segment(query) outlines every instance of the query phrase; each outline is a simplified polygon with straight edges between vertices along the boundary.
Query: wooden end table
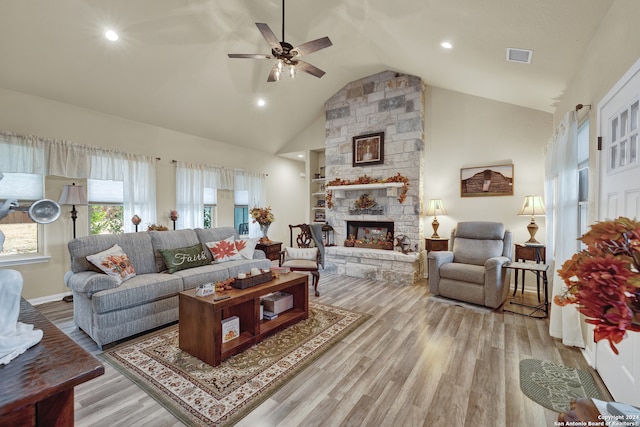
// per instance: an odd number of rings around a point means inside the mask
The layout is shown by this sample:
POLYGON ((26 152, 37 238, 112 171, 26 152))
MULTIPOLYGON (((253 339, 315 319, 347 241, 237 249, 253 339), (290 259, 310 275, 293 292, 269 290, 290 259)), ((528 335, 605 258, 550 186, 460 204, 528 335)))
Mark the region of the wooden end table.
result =
POLYGON ((43 337, 41 341, 5 365, 0 365, 0 426, 74 426, 74 387, 104 373, 104 367, 97 358, 86 351, 59 329, 23 298, 18 320, 43 331, 43 337))
POLYGON ((264 252, 267 258, 273 261, 275 260, 279 260, 280 256, 282 242, 272 241, 266 243, 262 243, 260 242, 256 244, 256 249, 260 250, 264 252))
POLYGON ((241 352, 274 333, 307 318, 309 313, 308 296, 308 275, 292 272, 265 283, 242 290, 234 289, 203 297, 195 296, 196 289, 180 292, 179 297, 179 348, 212 366, 217 366, 226 358, 241 352), (293 295, 293 308, 279 314, 275 319, 266 321, 260 318, 260 297, 277 291, 282 291, 293 295), (238 316, 240 325, 240 337, 222 344, 222 320, 232 316, 238 316), (222 295, 229 297, 225 299, 215 300, 222 295))
POLYGON ((448 245, 449 239, 445 238, 425 238, 425 248, 427 252, 434 251, 448 251, 448 245))

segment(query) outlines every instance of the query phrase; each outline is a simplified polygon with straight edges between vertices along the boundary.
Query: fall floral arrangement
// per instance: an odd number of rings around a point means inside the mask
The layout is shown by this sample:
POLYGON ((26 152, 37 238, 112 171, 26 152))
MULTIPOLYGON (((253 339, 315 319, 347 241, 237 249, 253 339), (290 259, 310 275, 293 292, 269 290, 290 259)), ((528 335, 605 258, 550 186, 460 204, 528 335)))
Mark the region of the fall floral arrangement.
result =
MULTIPOLYGON (((327 186, 355 185, 362 184, 370 184, 389 183, 398 182, 403 184, 398 200, 401 204, 406 200, 409 184, 409 179, 399 173, 396 175, 382 179, 373 178, 365 175, 354 180, 345 180, 337 178, 329 182, 327 186)), ((331 190, 328 190, 326 194, 326 201, 328 209, 333 207, 333 194, 331 190)))
POLYGON ((166 226, 159 224, 154 224, 148 224, 147 229, 147 231, 166 231, 170 230, 166 226))
POLYGON ((586 322, 595 325, 594 336, 596 342, 607 338, 613 351, 618 354, 615 344, 620 343, 628 331, 640 332, 640 222, 621 217, 615 220, 599 222, 591 226, 591 230, 579 239, 588 247, 576 254, 564 263, 558 273, 567 286, 563 294, 554 296, 554 302, 561 306, 574 303, 578 304, 578 311, 586 317, 586 322))
POLYGON ((275 217, 271 211, 271 206, 265 208, 259 207, 255 207, 251 209, 250 213, 254 223, 258 222, 257 223, 261 225, 265 225, 270 224, 275 221, 275 217))

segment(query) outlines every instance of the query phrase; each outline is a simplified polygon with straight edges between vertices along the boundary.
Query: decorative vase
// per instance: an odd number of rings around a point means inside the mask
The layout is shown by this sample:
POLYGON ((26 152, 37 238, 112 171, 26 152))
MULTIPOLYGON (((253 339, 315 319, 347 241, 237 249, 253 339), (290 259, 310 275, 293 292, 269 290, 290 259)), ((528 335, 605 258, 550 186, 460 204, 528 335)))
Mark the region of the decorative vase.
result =
POLYGON ((272 223, 267 223, 263 224, 258 224, 260 225, 260 229, 262 236, 260 239, 261 244, 262 243, 266 243, 270 242, 270 240, 267 235, 268 234, 268 230, 271 224, 272 223))

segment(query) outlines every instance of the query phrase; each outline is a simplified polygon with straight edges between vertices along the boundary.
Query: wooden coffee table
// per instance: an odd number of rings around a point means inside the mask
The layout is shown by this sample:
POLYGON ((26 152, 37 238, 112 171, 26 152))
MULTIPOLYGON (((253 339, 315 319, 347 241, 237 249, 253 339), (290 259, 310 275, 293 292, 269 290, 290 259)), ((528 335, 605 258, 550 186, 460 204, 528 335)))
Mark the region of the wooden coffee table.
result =
POLYGON ((217 366, 225 359, 246 349, 270 335, 308 317, 308 275, 291 272, 270 281, 244 290, 234 289, 203 297, 195 296, 196 288, 179 293, 179 348, 212 366, 217 366), (279 314, 277 318, 267 321, 260 318, 260 297, 280 290, 293 295, 293 308, 279 314), (240 325, 240 337, 222 344, 222 320, 232 316, 238 316, 240 325), (227 299, 215 300, 221 295, 229 295, 227 299))

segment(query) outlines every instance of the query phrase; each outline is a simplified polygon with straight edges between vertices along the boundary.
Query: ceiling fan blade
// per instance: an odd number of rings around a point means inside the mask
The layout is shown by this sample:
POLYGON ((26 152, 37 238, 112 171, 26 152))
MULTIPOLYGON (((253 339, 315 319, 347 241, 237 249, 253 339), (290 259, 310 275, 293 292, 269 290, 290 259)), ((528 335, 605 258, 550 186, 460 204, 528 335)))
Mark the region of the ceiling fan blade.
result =
POLYGON ((275 64, 272 68, 270 72, 268 77, 267 82, 274 82, 278 80, 279 79, 276 79, 277 64, 275 64))
POLYGON ((271 47, 273 49, 277 51, 282 52, 282 47, 277 37, 266 23, 256 23, 256 25, 262 34, 264 38, 271 47))
POLYGON ((293 48, 291 52, 298 52, 293 56, 296 57, 303 56, 328 47, 333 45, 328 36, 311 41, 307 42, 293 48))
POLYGON ((272 55, 258 54, 228 54, 229 59, 230 58, 237 58, 256 59, 272 59, 272 55))
POLYGON ((321 78, 325 73, 324 71, 314 66, 313 65, 303 61, 297 61, 296 68, 297 70, 306 72, 316 77, 321 78))

